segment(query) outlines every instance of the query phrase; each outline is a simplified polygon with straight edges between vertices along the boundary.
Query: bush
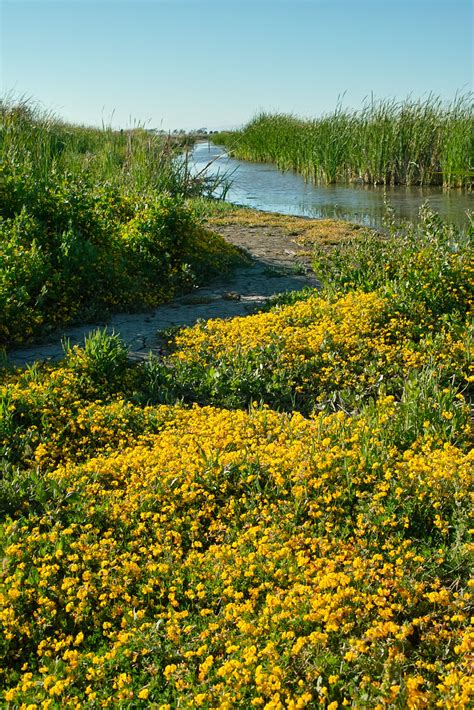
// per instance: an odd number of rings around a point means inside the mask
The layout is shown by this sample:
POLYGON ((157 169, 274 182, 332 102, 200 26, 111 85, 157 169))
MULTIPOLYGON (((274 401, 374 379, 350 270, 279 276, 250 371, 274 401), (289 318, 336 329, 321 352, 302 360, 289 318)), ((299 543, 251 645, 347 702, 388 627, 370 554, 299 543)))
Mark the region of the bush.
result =
POLYGON ((51 282, 52 268, 47 254, 39 242, 40 229, 35 219, 22 210, 17 216, 11 219, 0 219, 0 261, 2 265, 0 272, 0 343, 7 343, 23 337, 28 338, 38 333, 43 325, 43 304, 47 296, 48 286, 51 282))
POLYGON ((391 298, 403 314, 413 318, 423 318, 426 324, 433 324, 444 314, 465 316, 473 305, 472 254, 473 222, 465 232, 444 222, 425 204, 420 210, 420 220, 418 224, 390 224, 389 236, 365 235, 361 238, 356 237, 329 250, 316 247, 313 263, 316 272, 327 290, 335 292, 357 290, 369 291, 379 290, 391 298))
POLYGON ((80 320, 106 316, 112 310, 152 307, 164 302, 179 290, 191 288, 211 273, 228 268, 235 262, 238 252, 217 236, 204 231, 191 209, 185 206, 186 182, 174 148, 163 154, 161 164, 154 148, 148 155, 146 146, 158 145, 155 139, 139 132, 128 135, 74 127, 40 119, 24 105, 16 111, 0 104, 0 156, 4 158, 0 174, 0 226, 2 266, 0 273, 0 345, 27 342, 45 330, 80 320), (109 161, 105 161, 106 149, 110 149, 109 161), (148 157, 156 162, 147 167, 148 157))

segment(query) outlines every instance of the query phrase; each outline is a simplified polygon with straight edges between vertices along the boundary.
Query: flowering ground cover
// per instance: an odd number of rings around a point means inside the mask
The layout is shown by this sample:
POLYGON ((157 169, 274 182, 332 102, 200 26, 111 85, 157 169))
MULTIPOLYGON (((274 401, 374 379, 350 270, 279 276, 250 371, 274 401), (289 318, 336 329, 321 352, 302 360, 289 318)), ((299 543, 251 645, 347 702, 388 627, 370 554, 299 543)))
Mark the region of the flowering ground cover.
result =
POLYGON ((248 404, 251 398, 261 399, 271 405, 310 411, 316 406, 332 404, 348 407, 373 395, 381 388, 392 393, 400 393, 408 373, 430 363, 446 381, 456 373, 457 378, 468 366, 468 354, 466 350, 466 331, 440 328, 437 333, 428 328, 421 338, 416 334, 419 324, 397 312, 391 300, 374 292, 368 293, 355 291, 332 299, 311 294, 293 304, 277 307, 271 311, 229 321, 217 320, 206 322, 180 332, 174 340, 176 348, 173 355, 177 370, 200 397, 210 396, 214 402, 235 406, 248 404))
MULTIPOLYGON (((18 704, 114 706, 149 699, 166 706, 247 707, 366 706, 467 707, 471 685, 468 670, 469 631, 467 627, 469 601, 464 564, 471 454, 428 433, 403 450, 394 444, 390 424, 400 416, 400 405, 387 396, 369 413, 354 419, 341 412, 308 419, 299 414, 280 414, 265 408, 246 412, 207 408, 157 407, 158 432, 128 447, 125 442, 81 465, 71 460, 43 475, 55 494, 5 521, 4 608, 5 700, 18 704)), ((440 413, 449 420, 452 408, 440 413)))
POLYGON ((0 399, 2 558, 0 602, 0 683, 6 708, 288 708, 469 708, 473 703, 470 553, 472 470, 469 355, 472 275, 470 244, 441 225, 425 220, 422 239, 406 239, 403 250, 389 239, 370 243, 365 252, 356 241, 317 255, 326 284, 322 293, 304 292, 282 298, 265 312, 229 321, 209 321, 175 334, 169 356, 132 366, 119 339, 98 331, 82 348, 68 349, 61 365, 3 372, 0 399))

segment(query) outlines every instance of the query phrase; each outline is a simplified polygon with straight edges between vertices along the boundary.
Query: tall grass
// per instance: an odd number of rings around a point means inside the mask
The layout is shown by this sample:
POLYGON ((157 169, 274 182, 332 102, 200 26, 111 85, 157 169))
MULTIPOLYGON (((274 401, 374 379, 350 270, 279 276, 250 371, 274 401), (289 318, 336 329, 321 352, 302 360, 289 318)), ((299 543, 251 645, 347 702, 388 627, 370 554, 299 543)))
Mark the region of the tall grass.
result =
POLYGON ((43 111, 34 104, 26 100, 13 103, 7 99, 0 101, 0 155, 4 164, 8 166, 27 166, 37 179, 45 179, 53 173, 75 176, 86 176, 94 181, 106 182, 122 189, 137 191, 150 190, 167 191, 173 194, 188 194, 194 192, 191 176, 184 162, 177 157, 190 138, 160 135, 139 126, 126 130, 114 130, 106 125, 102 129, 69 124, 49 112, 43 111))
POLYGON ((368 184, 421 186, 438 185, 447 188, 460 188, 471 189, 474 181, 474 122, 473 101, 474 93, 457 96, 450 104, 444 104, 439 97, 431 95, 425 100, 407 99, 401 102, 391 99, 378 101, 370 100, 358 111, 346 109, 339 105, 334 112, 313 120, 303 120, 291 115, 262 113, 258 115, 239 132, 217 134, 214 138, 215 143, 224 143, 232 155, 242 159, 273 162, 281 169, 298 171, 308 180, 318 183, 350 182, 356 181, 368 184))

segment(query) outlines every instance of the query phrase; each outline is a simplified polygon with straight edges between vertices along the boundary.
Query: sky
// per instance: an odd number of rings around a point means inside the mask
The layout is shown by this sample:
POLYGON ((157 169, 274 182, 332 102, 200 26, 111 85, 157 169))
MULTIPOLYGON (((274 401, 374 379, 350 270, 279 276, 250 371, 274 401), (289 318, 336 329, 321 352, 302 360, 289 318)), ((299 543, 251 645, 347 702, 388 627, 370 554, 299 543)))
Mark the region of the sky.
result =
POLYGON ((347 108, 359 108, 366 97, 385 98, 425 97, 431 92, 448 101, 458 92, 465 93, 473 88, 473 0, 93 0, 0 0, 0 80, 2 97, 27 98, 70 122, 126 128, 137 124, 165 130, 239 127, 261 111, 291 113, 303 117, 315 117, 335 109, 339 98, 347 108))

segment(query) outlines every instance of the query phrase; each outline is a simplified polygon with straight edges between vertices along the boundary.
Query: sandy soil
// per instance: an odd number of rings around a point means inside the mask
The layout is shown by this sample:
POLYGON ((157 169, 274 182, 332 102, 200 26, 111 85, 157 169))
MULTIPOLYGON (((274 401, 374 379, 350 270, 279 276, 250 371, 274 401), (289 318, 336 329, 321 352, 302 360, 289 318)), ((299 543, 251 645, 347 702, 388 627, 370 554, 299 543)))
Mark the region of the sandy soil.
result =
POLYGON ((252 259, 249 266, 237 268, 234 272, 221 279, 216 279, 209 284, 146 313, 116 314, 102 322, 89 323, 63 329, 50 336, 47 342, 33 346, 17 348, 8 353, 9 362, 22 367, 37 361, 58 360, 63 356, 62 341, 67 338, 71 345, 82 344, 88 333, 106 325, 108 331, 118 333, 128 347, 132 359, 145 358, 149 352, 160 353, 164 342, 159 332, 170 327, 193 325, 198 319, 227 318, 248 314, 256 310, 273 295, 286 291, 299 290, 306 286, 317 287, 318 282, 310 266, 309 252, 302 247, 288 231, 275 225, 231 223, 216 225, 212 228, 221 234, 231 243, 244 249, 252 259))

